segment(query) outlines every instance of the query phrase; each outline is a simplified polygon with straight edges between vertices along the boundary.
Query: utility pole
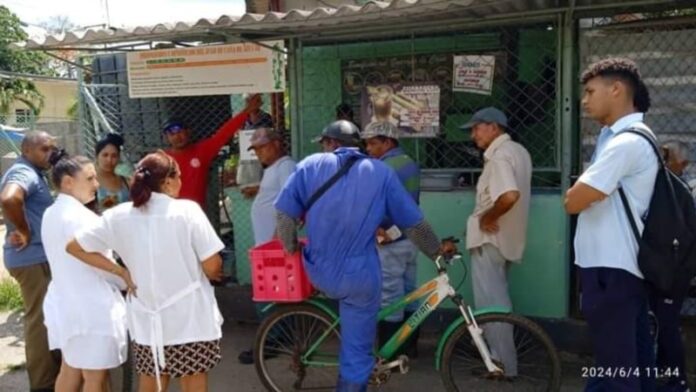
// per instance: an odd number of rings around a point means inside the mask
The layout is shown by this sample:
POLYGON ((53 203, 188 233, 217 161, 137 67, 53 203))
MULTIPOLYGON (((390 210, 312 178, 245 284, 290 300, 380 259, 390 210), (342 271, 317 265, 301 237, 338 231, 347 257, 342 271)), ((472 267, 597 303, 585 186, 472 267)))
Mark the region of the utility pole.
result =
POLYGON ((110 16, 108 0, 103 0, 103 3, 106 20, 106 28, 112 27, 111 26, 110 20, 110 16))

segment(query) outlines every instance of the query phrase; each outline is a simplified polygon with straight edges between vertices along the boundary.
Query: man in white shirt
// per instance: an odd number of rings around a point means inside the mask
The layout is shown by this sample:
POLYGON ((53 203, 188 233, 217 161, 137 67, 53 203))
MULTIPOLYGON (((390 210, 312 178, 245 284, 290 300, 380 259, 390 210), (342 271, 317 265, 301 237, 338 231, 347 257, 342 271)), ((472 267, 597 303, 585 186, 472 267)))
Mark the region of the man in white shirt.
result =
MULTIPOLYGON (((461 129, 471 129, 472 138, 478 148, 484 150, 484 167, 477 184, 475 209, 467 221, 466 244, 471 256, 472 281, 476 308, 495 306, 513 307, 508 292, 507 272, 511 264, 521 261, 526 242, 526 233, 530 199, 532 166, 530 155, 522 145, 512 140, 507 132, 508 122, 504 113, 497 108, 489 107, 477 111, 461 129)), ((486 326, 485 333, 495 360, 501 361, 504 366, 505 375, 509 377, 517 377, 517 358, 511 325, 486 326)))
POLYGON ((638 247, 617 190, 621 186, 634 210, 635 220, 641 232, 643 228, 641 218, 646 213, 653 191, 658 166, 656 157, 649 143, 640 136, 622 131, 632 127, 638 127, 652 133, 643 122, 643 115, 650 107, 649 93, 634 62, 618 58, 609 58, 591 65, 582 76, 584 87, 582 105, 587 115, 603 125, 590 165, 566 194, 565 209, 570 214, 579 214, 575 239, 575 254, 582 288, 581 309, 587 320, 593 344, 597 377, 588 379, 586 391, 654 391, 654 360, 653 343, 649 332, 647 291, 637 261, 638 247), (620 369, 630 370, 616 376, 620 369))
MULTIPOLYGON (((251 208, 251 218, 256 246, 269 241, 275 236, 276 222, 276 211, 273 204, 288 178, 294 172, 296 164, 294 160, 286 154, 282 134, 274 129, 262 127, 257 129, 252 136, 249 149, 254 151, 259 161, 264 168, 263 177, 251 208)), ((253 364, 253 352, 245 349, 238 357, 241 364, 253 364)), ((257 305, 257 312, 262 318, 261 309, 257 305)))

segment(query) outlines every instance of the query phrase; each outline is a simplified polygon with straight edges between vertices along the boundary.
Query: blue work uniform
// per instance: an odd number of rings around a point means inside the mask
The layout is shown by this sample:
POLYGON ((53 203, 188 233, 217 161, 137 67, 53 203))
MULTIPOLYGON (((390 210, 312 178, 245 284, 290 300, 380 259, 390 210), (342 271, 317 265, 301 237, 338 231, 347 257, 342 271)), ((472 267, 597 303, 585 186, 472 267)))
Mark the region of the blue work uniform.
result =
POLYGON ((341 319, 340 375, 337 392, 365 391, 375 362, 372 352, 375 337, 381 293, 381 270, 376 244, 375 232, 385 217, 389 218, 400 228, 412 227, 423 221, 423 216, 416 203, 400 182, 394 171, 382 162, 367 157, 354 148, 341 147, 332 153, 322 153, 311 155, 299 163, 275 202, 276 209, 294 218, 305 216, 306 227, 309 244, 303 249, 305 267, 314 286, 330 297, 338 300, 341 319), (305 207, 312 194, 339 170, 349 156, 357 156, 361 159, 313 205, 310 211, 306 212, 305 207))

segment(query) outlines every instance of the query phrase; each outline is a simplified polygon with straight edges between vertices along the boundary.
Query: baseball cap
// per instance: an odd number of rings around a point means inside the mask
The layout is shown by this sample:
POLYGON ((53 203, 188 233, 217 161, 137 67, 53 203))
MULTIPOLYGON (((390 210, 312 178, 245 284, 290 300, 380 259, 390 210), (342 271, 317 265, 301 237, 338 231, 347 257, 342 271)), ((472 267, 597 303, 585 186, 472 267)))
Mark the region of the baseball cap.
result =
POLYGON ((264 127, 255 129, 250 140, 250 145, 247 150, 251 150, 255 148, 266 144, 274 140, 281 140, 282 136, 279 132, 272 128, 262 128, 264 127))
POLYGON ((169 120, 162 128, 162 132, 165 133, 178 133, 188 128, 184 125, 184 123, 178 120, 169 120))
POLYGON ((487 107, 474 113, 468 122, 459 127, 462 130, 466 130, 471 128, 478 124, 483 123, 496 123, 504 128, 508 128, 508 121, 506 115, 500 110, 496 108, 492 107, 487 107))
POLYGON ((345 143, 355 144, 359 144, 360 134, 358 127, 350 121, 344 120, 338 120, 333 122, 324 128, 319 136, 316 137, 311 141, 316 143, 321 141, 326 138, 335 139, 345 143))
POLYGON ((367 125, 361 133, 361 139, 368 139, 379 136, 383 136, 388 138, 397 139, 399 138, 399 130, 397 126, 392 123, 388 121, 382 121, 378 122, 373 122, 367 125))

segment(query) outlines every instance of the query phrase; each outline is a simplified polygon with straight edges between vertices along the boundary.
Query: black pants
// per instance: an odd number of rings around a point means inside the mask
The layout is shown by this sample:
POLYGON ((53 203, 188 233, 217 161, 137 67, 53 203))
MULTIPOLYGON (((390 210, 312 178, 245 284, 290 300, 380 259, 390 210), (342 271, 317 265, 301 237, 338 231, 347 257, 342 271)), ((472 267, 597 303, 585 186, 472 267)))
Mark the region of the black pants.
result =
POLYGON ((595 365, 585 375, 589 377, 585 391, 600 392, 655 392, 654 376, 649 371, 654 370, 654 349, 648 322, 648 294, 643 280, 624 270, 611 268, 580 268, 580 274, 582 289, 582 311, 587 320, 593 343, 595 365))
POLYGON ((684 297, 670 299, 661 295, 654 290, 650 290, 649 297, 650 307, 657 321, 657 368, 664 372, 664 375, 671 377, 661 379, 668 385, 662 390, 669 391, 679 392, 687 390, 686 383, 685 353, 680 328, 680 315, 684 297))

